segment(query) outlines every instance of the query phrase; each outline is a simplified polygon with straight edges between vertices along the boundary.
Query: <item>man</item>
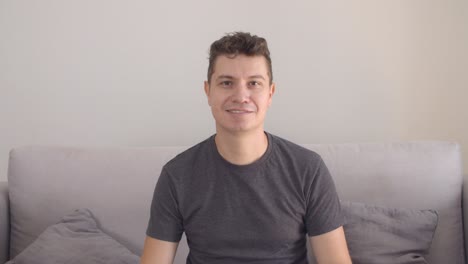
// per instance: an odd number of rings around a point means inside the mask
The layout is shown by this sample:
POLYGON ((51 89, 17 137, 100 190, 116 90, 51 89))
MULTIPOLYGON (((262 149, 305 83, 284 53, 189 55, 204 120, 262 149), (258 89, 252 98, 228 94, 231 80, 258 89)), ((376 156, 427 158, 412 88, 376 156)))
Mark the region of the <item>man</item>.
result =
POLYGON ((264 131, 264 119, 275 91, 270 55, 265 39, 245 33, 237 32, 225 36, 211 45, 207 80, 203 86, 216 124, 216 134, 179 155, 165 165, 155 189, 141 264, 172 264, 181 235, 185 232, 190 250, 186 263, 201 264, 259 263, 272 264, 307 263, 306 233, 318 263, 351 263, 343 231, 343 217, 333 182, 325 165, 319 155, 264 131))

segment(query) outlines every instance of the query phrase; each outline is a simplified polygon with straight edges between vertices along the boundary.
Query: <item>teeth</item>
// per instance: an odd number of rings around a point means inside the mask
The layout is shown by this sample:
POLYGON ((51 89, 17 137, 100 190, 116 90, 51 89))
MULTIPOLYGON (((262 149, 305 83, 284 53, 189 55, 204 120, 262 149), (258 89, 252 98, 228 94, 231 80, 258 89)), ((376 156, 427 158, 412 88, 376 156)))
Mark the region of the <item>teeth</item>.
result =
POLYGON ((235 114, 240 113, 245 113, 248 111, 234 110, 227 110, 232 113, 237 113, 235 114))

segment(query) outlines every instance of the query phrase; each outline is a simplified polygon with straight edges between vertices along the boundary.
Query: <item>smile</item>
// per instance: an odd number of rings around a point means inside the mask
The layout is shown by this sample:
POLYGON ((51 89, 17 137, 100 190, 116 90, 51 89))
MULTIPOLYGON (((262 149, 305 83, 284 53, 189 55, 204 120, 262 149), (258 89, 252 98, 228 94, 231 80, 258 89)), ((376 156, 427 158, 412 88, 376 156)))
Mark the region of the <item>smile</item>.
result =
POLYGON ((227 112, 235 114, 243 114, 252 113, 255 111, 247 110, 241 110, 237 109, 234 109, 230 110, 226 110, 227 112))

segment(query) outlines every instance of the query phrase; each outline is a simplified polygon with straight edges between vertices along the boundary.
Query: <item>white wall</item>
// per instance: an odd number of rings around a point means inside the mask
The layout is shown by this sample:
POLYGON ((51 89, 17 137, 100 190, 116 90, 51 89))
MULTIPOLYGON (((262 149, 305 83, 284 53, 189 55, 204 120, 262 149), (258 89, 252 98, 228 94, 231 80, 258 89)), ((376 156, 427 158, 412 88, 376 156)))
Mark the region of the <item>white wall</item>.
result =
POLYGON ((245 30, 266 37, 270 44, 277 90, 267 121, 267 130, 300 143, 330 143, 407 140, 447 140, 460 142, 465 153, 464 164, 468 168, 468 111, 466 103, 468 96, 468 1, 458 0, 434 1, 408 0, 301 1, 241 0, 233 1, 203 0, 199 1, 47 0, 38 1, 0 0, 0 180, 6 179, 8 152, 12 147, 34 144, 46 145, 117 146, 192 145, 214 133, 214 126, 203 92, 209 44, 226 32, 245 30))

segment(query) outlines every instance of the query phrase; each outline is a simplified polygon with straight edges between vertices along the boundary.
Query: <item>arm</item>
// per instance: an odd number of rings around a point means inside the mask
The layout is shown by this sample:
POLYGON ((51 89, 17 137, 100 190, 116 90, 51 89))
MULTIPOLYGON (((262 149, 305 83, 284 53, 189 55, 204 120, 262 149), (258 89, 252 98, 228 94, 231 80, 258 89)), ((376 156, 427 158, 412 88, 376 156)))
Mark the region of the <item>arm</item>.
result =
POLYGON ((178 243, 174 242, 169 242, 153 238, 147 236, 145 241, 142 255, 140 264, 172 264, 175 256, 178 245, 178 243))
POLYGON ((351 264, 351 260, 347 246, 344 231, 342 226, 336 229, 321 235, 310 237, 311 246, 316 259, 318 264, 351 264))

